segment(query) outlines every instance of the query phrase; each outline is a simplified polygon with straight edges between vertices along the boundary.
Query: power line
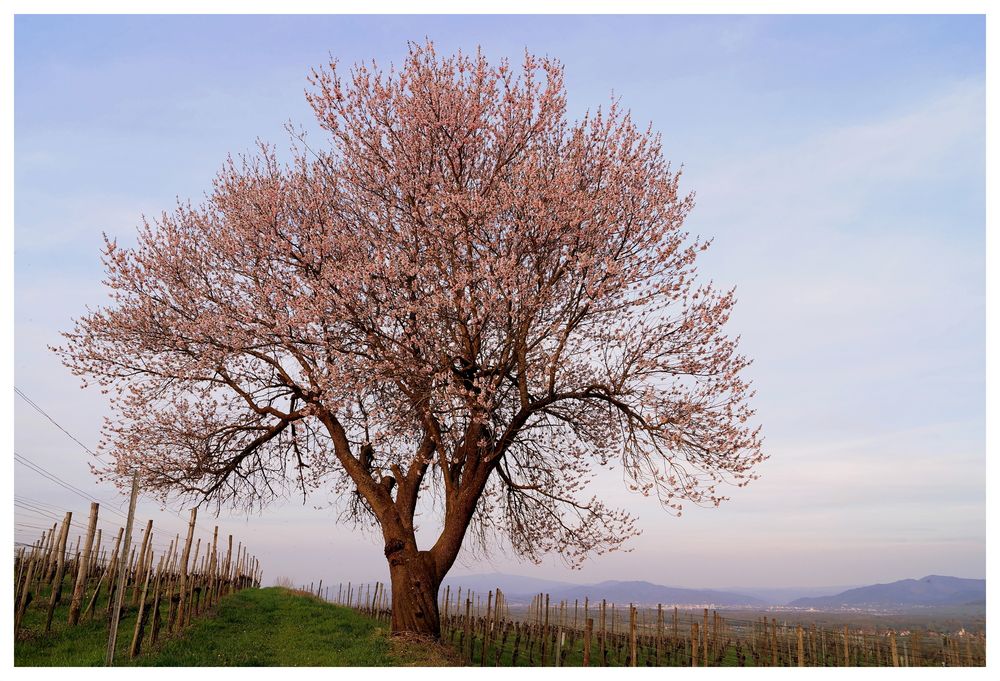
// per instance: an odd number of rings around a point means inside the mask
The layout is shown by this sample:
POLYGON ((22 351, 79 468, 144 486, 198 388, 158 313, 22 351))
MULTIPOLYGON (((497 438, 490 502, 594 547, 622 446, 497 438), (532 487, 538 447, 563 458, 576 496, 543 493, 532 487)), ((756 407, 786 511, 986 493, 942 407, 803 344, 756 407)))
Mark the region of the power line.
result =
POLYGON ((86 451, 103 462, 108 463, 103 458, 79 440, 29 397, 19 388, 15 385, 14 389, 17 395, 21 397, 26 402, 34 409, 46 418, 61 431, 86 451))
MULTIPOLYGON (((37 472, 78 495, 82 496, 90 501, 95 501, 108 506, 110 510, 124 519, 128 518, 125 514, 115 509, 113 504, 89 495, 85 492, 61 479, 56 475, 15 452, 15 458, 20 463, 34 469, 37 472), (25 458, 27 462, 19 460, 25 458)), ((87 446, 60 424, 39 405, 26 395, 16 384, 14 388, 17 395, 48 420, 84 450, 106 465, 110 465, 108 461, 87 446)), ((170 512, 184 522, 189 522, 180 512, 165 503, 160 503, 161 508, 170 512)), ((196 528, 196 532, 206 537, 211 537, 213 533, 201 528, 196 528)))
MULTIPOLYGON (((118 511, 111 505, 107 502, 86 493, 60 478, 46 469, 35 463, 23 455, 15 452, 15 460, 19 463, 28 467, 43 476, 68 490, 89 501, 100 503, 113 513, 117 515, 124 520, 127 520, 127 516, 118 511)), ((154 526, 153 532, 158 534, 162 537, 171 539, 174 537, 162 529, 154 526)), ((62 516, 56 515, 54 520, 60 520, 62 516)), ((71 522, 71 525, 76 525, 76 523, 71 522)), ((29 499, 27 503, 32 503, 29 499)))
MULTIPOLYGON (((154 526, 150 542, 155 548, 160 549, 166 548, 175 537, 172 535, 164 536, 165 533, 154 526)), ((27 528, 42 529, 47 531, 51 530, 52 526, 43 527, 34 523, 41 519, 29 517, 19 521, 15 516, 15 527, 20 531, 28 531, 19 528, 27 528)), ((101 519, 98 523, 97 527, 105 531, 105 536, 111 536, 121 527, 114 524, 107 524, 107 520, 101 519)), ((82 533, 88 528, 86 524, 71 520, 69 525, 82 533)), ((52 516, 41 516, 45 520, 54 520, 53 525, 60 525, 64 518, 52 516)), ((32 509, 26 508, 15 502, 14 504, 23 510, 38 513, 32 509)), ((140 535, 144 535, 145 528, 140 529, 140 535)))
POLYGON ((21 500, 35 505, 41 507, 47 507, 57 512, 61 512, 64 510, 61 506, 40 500, 27 497, 15 494, 14 496, 15 500, 21 500))
MULTIPOLYGON (((26 511, 35 513, 44 517, 59 522, 64 518, 64 509, 54 505, 25 497, 15 496, 14 502, 16 507, 26 511), (42 504, 49 506, 52 510, 44 508, 42 504)), ((175 534, 154 525, 152 529, 154 535, 162 540, 161 546, 165 546, 168 540, 174 540, 175 534)), ((72 520, 70 525, 82 531, 86 529, 85 525, 72 520)), ((104 529, 115 530, 119 526, 113 524, 104 525, 104 529)), ((98 526, 110 522, 105 518, 101 518, 98 522, 98 526)))
POLYGON ((15 451, 14 453, 15 461, 25 466, 79 496, 91 502, 97 502, 107 506, 109 510, 124 519, 128 519, 126 515, 117 510, 111 502, 95 497, 67 482, 25 456, 15 451))
MULTIPOLYGON (((89 502, 97 502, 122 519, 127 521, 127 516, 118 510, 109 502, 93 496, 69 483, 50 471, 23 455, 15 451, 14 454, 16 462, 21 464, 89 502)), ((173 535, 165 530, 154 526, 154 532, 166 539, 174 539, 173 535)), ((196 533, 207 539, 214 534, 203 527, 196 529, 196 533)), ((165 505, 161 505, 163 509, 170 512, 181 520, 187 522, 177 511, 165 505)), ((60 513, 63 511, 58 509, 60 513)))

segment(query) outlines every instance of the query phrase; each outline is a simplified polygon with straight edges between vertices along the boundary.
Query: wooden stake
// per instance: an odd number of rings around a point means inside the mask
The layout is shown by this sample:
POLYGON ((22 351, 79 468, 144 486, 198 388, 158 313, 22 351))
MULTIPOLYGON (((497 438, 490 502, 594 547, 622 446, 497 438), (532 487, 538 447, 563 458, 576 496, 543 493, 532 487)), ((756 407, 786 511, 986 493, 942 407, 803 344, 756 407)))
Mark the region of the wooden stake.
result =
POLYGON ((489 628, 493 597, 493 591, 491 590, 488 595, 488 599, 486 615, 483 625, 483 634, 481 650, 481 666, 485 666, 489 635, 489 628))
POLYGON ((105 563, 105 568, 101 576, 98 581, 95 591, 89 602, 87 607, 84 611, 84 615, 90 614, 92 620, 96 602, 102 585, 107 580, 109 584, 109 598, 111 592, 110 583, 113 573, 113 565, 118 552, 124 528, 120 528, 113 547, 111 559, 105 563))
POLYGON ((196 542, 195 551, 191 563, 191 572, 189 588, 188 604, 186 610, 182 609, 186 614, 186 619, 182 621, 182 626, 186 626, 190 624, 191 616, 196 607, 194 600, 195 596, 195 591, 198 587, 195 584, 198 578, 197 563, 200 548, 201 538, 199 537, 196 542))
POLYGON ((703 622, 701 632, 703 639, 702 646, 701 646, 703 653, 703 666, 707 667, 709 662, 708 658, 709 654, 710 634, 708 623, 708 608, 703 608, 703 622))
POLYGON ((185 605, 187 596, 188 578, 188 564, 193 540, 197 514, 197 507, 191 508, 187 535, 180 566, 179 597, 177 608, 177 615, 175 619, 175 631, 180 629, 184 625, 185 605))
POLYGON ((601 666, 607 666, 607 652, 606 641, 607 637, 606 624, 606 614, 607 610, 606 605, 606 599, 602 599, 600 610, 601 642, 601 666))
POLYGON ((52 587, 46 621, 45 632, 50 632, 54 610, 61 597, 62 583, 64 575, 65 565, 65 548, 69 529, 71 522, 72 512, 67 512, 64 518, 63 524, 61 528, 56 550, 56 569, 52 584, 52 587))
POLYGON ((146 603, 149 586, 152 563, 150 559, 150 569, 145 570, 145 577, 138 608, 135 627, 129 653, 130 659, 134 659, 139 654, 145 623, 146 611, 147 603, 146 603))
POLYGON ((779 662, 779 654, 777 638, 777 626, 776 619, 772 618, 771 623, 771 640, 772 662, 772 666, 778 666, 779 662))
POLYGON ((82 555, 77 568, 77 574, 72 596, 69 614, 69 625, 77 625, 86 586, 91 553, 98 518, 99 504, 95 502, 91 504, 86 538, 82 555))
POLYGON ((149 519, 143 535, 143 539, 139 553, 139 557, 136 564, 136 584, 133 593, 133 606, 138 605, 140 596, 139 581, 142 575, 146 573, 147 552, 151 547, 151 539, 153 520, 149 519))
POLYGON ((661 652, 663 628, 663 613, 662 604, 657 604, 657 622, 656 629, 655 652, 655 665, 660 667, 661 661, 661 652))
POLYGON ((637 638, 636 607, 630 604, 630 638, 629 642, 630 648, 630 666, 635 667, 637 666, 637 638))
POLYGON ((37 559, 33 550, 31 559, 28 565, 24 582, 21 591, 17 610, 15 616, 15 628, 14 626, 15 639, 20 627, 20 624, 27 606, 30 599, 30 591, 36 565, 36 562, 40 562, 40 555, 37 559))
MULTIPOLYGON (((105 665, 109 667, 113 665, 119 623, 128 569, 127 563, 119 573, 119 584, 115 600, 115 605, 112 616, 105 665)), ((128 556, 138 491, 138 473, 133 472, 132 486, 124 539, 124 548, 121 555, 128 556)))
POLYGON ((699 633, 699 628, 697 622, 692 621, 691 626, 691 648, 692 652, 691 657, 691 667, 698 667, 698 655, 699 633))
POLYGON ((805 667, 805 661, 804 634, 802 626, 798 624, 797 629, 797 642, 798 664, 799 667, 805 667))
POLYGON ((157 569, 154 587, 152 605, 151 619, 150 644, 154 646, 158 638, 161 622, 161 588, 166 561, 172 550, 172 542, 167 553, 161 556, 157 569))

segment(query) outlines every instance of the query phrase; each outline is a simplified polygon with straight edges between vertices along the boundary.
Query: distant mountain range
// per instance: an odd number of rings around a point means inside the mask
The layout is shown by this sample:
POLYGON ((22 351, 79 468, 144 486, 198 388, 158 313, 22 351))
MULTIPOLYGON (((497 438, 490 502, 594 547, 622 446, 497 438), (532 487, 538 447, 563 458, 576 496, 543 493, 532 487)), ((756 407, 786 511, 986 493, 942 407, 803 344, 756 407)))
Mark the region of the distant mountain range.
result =
POLYGON ((717 587, 719 591, 732 592, 752 596, 772 605, 785 605, 799 598, 829 596, 860 586, 855 584, 840 585, 813 587, 767 587, 731 586, 717 587))
POLYGON ((586 597, 592 602, 603 600, 616 603, 633 603, 639 605, 650 605, 657 604, 686 606, 690 605, 741 606, 766 606, 767 602, 752 596, 716 590, 669 587, 644 581, 606 581, 595 584, 584 585, 496 573, 484 575, 471 575, 449 576, 446 581, 453 591, 460 587, 483 593, 499 587, 509 603, 526 603, 539 593, 546 593, 557 602, 561 600, 583 602, 586 597))
POLYGON ((835 595, 828 596, 797 599, 788 604, 793 607, 824 609, 871 606, 890 606, 894 607, 909 606, 977 605, 985 604, 986 593, 985 580, 930 575, 919 579, 907 579, 885 584, 879 584, 851 589, 835 595))
POLYGON ((557 590, 573 587, 579 585, 566 582, 496 572, 487 574, 455 575, 451 574, 447 575, 441 589, 450 584, 452 593, 459 587, 484 594, 493 589, 500 588, 507 597, 509 602, 514 595, 545 593, 552 593, 557 590))
POLYGON ((622 603, 634 603, 638 605, 703 605, 726 606, 766 606, 767 602, 752 596, 716 590, 682 588, 665 586, 643 581, 605 581, 596 584, 577 586, 555 592, 553 596, 558 600, 571 601, 575 599, 582 601, 586 597, 592 602, 604 599, 609 602, 622 603))
POLYGON ((449 575, 445 581, 454 594, 458 588, 484 594, 499 587, 510 604, 526 604, 538 593, 546 593, 555 601, 582 601, 587 597, 592 603, 604 599, 618 604, 631 603, 639 605, 741 607, 745 608, 779 606, 833 610, 848 607, 904 607, 985 604, 985 580, 969 579, 931 575, 920 579, 908 579, 895 582, 854 588, 832 587, 718 589, 697 589, 666 586, 643 581, 606 581, 595 584, 581 584, 499 573, 468 575, 449 575))

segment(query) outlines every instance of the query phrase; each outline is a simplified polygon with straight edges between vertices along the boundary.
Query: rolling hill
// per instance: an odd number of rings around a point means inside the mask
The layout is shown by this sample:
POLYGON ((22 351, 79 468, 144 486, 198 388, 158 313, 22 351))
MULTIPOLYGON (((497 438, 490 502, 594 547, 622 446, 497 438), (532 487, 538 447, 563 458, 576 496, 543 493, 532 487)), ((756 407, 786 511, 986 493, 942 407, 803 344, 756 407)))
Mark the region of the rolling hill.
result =
POLYGON ((985 603, 985 580, 931 575, 918 579, 907 579, 885 584, 877 584, 848 590, 836 595, 797 599, 788 604, 793 607, 824 609, 871 606, 893 607, 922 606, 967 605, 985 603))
POLYGON ((592 602, 603 600, 616 603, 633 603, 639 605, 653 605, 657 604, 686 606, 703 605, 756 607, 768 605, 765 601, 748 595, 709 589, 692 589, 666 586, 643 581, 606 581, 595 584, 578 584, 496 573, 481 575, 462 575, 449 577, 446 581, 451 587, 453 593, 459 587, 483 593, 500 587, 509 603, 522 604, 529 602, 537 593, 547 593, 553 600, 582 601, 587 597, 592 602))

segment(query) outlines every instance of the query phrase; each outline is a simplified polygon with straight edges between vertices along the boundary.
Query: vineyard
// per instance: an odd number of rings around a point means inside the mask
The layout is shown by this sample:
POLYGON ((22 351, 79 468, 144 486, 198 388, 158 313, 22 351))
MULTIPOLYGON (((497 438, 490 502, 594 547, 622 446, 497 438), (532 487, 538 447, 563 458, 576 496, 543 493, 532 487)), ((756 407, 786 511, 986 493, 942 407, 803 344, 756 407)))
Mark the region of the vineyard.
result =
MULTIPOLYGON (((945 667, 985 666, 985 634, 946 636, 920 631, 900 631, 845 627, 841 630, 789 624, 776 618, 736 619, 703 608, 698 612, 659 605, 651 608, 602 602, 551 602, 547 594, 537 594, 529 605, 508 605, 502 590, 491 591, 484 595, 458 590, 453 594, 449 586, 441 597, 442 639, 459 650, 466 664, 481 666, 851 666, 945 667)), ((388 623, 391 617, 391 603, 384 584, 365 585, 339 584, 335 593, 321 584, 302 587, 320 596, 388 623)))
POLYGON ((112 665, 116 654, 127 654, 130 660, 141 654, 144 644, 152 646, 165 634, 179 633, 197 617, 214 607, 225 595, 260 585, 260 565, 240 541, 234 550, 232 534, 221 546, 216 526, 210 544, 194 538, 198 509, 191 509, 187 532, 182 543, 179 533, 158 556, 153 546, 153 519, 147 520, 140 542, 132 542, 137 487, 133 486, 129 512, 110 545, 102 547, 101 530, 97 529, 100 505, 92 502, 85 533, 71 544, 72 512, 66 512, 61 522, 45 530, 35 542, 15 550, 14 620, 15 639, 33 639, 70 628, 102 622, 107 624, 107 645, 103 664, 112 665))

